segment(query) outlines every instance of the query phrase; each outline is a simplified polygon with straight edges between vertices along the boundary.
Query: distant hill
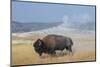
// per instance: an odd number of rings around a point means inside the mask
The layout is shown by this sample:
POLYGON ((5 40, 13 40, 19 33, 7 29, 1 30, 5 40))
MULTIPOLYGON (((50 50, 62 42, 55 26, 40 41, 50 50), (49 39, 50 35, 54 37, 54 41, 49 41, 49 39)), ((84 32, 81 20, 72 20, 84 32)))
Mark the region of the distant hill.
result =
POLYGON ((13 33, 20 32, 28 32, 40 30, 49 28, 57 26, 61 24, 62 24, 62 22, 48 23, 38 23, 40 22, 36 23, 35 22, 33 23, 22 23, 14 21, 12 21, 11 24, 11 30, 13 33))

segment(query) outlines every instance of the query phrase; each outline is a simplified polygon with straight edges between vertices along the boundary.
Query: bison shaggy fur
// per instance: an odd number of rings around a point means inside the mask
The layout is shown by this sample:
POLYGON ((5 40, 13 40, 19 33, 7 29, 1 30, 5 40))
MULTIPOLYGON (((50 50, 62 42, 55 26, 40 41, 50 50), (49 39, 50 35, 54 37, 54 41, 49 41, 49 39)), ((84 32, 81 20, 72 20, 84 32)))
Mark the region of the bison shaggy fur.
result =
POLYGON ((46 36, 42 39, 37 39, 33 45, 34 48, 37 53, 38 53, 41 57, 42 53, 55 54, 56 52, 54 51, 58 50, 62 50, 61 51, 65 49, 71 52, 72 52, 72 48, 73 42, 71 38, 60 35, 48 35, 46 36))

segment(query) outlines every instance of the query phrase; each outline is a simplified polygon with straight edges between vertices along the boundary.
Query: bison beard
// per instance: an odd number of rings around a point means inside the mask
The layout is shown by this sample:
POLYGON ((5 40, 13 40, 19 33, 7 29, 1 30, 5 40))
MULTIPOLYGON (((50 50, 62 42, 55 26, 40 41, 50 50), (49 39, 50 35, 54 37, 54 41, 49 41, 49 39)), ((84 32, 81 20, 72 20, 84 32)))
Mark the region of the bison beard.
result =
POLYGON ((54 51, 58 50, 62 50, 61 51, 65 49, 71 52, 72 52, 72 48, 73 42, 71 38, 66 37, 59 35, 49 35, 45 37, 41 40, 42 39, 38 39, 33 45, 36 52, 37 52, 41 57, 42 53, 55 54, 57 53, 54 51))

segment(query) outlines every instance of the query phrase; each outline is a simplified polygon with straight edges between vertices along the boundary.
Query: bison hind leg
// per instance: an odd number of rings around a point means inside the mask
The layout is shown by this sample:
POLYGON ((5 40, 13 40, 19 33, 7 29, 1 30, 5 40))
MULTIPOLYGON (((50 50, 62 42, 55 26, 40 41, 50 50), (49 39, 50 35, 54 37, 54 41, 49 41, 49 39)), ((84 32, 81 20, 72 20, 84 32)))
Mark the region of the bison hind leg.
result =
POLYGON ((66 49, 67 50, 69 51, 69 55, 70 53, 73 54, 72 48, 71 45, 69 46, 67 46, 66 49))
POLYGON ((72 52, 72 48, 73 47, 69 46, 69 51, 72 52))

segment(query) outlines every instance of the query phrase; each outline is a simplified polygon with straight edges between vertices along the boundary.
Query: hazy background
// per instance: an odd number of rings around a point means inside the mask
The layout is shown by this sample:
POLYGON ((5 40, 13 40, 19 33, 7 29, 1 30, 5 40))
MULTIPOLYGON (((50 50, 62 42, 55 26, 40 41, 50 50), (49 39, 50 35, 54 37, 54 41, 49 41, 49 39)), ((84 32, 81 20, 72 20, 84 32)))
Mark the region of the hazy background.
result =
POLYGON ((12 32, 27 32, 41 30, 41 29, 45 29, 58 26, 62 24, 62 27, 66 28, 77 29, 83 30, 94 31, 95 29, 95 7, 93 6, 72 5, 56 4, 39 3, 23 2, 19 2, 13 1, 12 4, 12 25, 11 23, 12 28, 12 32))

